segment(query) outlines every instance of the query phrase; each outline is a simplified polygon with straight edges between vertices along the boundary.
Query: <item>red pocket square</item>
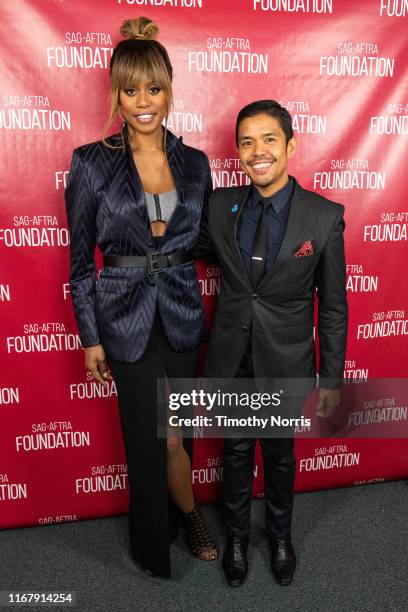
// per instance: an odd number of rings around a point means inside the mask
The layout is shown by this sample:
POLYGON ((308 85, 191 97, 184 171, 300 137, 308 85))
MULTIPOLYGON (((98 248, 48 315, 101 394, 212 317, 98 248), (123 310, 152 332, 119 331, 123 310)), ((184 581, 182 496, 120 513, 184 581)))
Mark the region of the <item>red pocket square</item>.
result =
POLYGON ((314 254, 314 250, 313 245, 311 241, 305 241, 293 255, 293 257, 305 257, 310 256, 314 254))

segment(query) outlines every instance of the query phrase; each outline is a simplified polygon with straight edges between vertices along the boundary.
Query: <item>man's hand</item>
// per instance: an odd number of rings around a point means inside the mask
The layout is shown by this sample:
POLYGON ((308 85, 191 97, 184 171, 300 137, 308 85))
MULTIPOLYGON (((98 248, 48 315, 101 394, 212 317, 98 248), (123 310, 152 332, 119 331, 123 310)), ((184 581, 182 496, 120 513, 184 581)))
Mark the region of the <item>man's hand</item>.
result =
POLYGON ((327 417, 331 416, 339 404, 340 400, 340 389, 336 389, 332 390, 329 389, 319 388, 317 407, 316 411, 316 415, 322 417, 327 417))
POLYGON ((112 377, 109 371, 104 350, 102 344, 84 348, 85 356, 85 369, 90 372, 95 379, 105 385, 108 385, 108 380, 112 380, 112 377))

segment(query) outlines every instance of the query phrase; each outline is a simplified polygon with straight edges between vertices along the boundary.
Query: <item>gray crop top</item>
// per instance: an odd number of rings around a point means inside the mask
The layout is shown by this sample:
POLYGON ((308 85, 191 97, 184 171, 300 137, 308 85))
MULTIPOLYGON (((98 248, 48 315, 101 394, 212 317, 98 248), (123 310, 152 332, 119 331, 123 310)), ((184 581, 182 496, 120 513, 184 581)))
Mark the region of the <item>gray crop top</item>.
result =
POLYGON ((159 221, 163 221, 167 223, 175 209, 178 201, 177 189, 173 189, 173 190, 159 194, 153 194, 145 192, 146 201, 150 220, 150 222, 159 221))

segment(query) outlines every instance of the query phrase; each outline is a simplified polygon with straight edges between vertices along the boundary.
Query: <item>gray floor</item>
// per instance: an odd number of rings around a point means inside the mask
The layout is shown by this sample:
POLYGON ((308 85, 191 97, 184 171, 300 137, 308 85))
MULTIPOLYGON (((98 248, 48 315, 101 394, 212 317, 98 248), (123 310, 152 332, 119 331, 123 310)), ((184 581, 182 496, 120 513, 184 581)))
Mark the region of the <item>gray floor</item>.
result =
MULTIPOLYGON (((175 579, 171 581, 149 577, 138 570, 129 556, 127 537, 127 517, 123 516, 51 526, 6 530, 0 533, 1 567, 1 590, 26 590, 77 591, 77 610, 109 612, 154 611, 221 610, 329 612, 355 611, 380 612, 408 612, 408 564, 407 550, 408 536, 407 481, 387 483, 301 494, 296 495, 293 539, 298 558, 298 568, 291 587, 281 587, 275 583, 269 570, 268 548, 263 531, 263 500, 253 502, 252 529, 249 557, 250 569, 247 581, 241 588, 231 589, 225 583, 219 562, 203 562, 190 557, 182 538, 175 543, 172 556, 175 579)), ((205 511, 221 542, 221 526, 218 507, 208 506, 205 511)))

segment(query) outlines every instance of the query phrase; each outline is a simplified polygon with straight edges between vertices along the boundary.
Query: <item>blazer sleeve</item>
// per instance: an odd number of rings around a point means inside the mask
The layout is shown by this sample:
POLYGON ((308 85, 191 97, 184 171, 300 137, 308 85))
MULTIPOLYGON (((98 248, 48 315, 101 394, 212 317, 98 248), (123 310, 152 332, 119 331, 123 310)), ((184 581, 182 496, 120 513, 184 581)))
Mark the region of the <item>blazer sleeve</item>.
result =
POLYGON ((214 249, 210 231, 210 197, 213 191, 213 187, 210 166, 207 158, 206 163, 206 183, 202 213, 200 225, 200 232, 197 240, 193 247, 193 257, 199 259, 203 259, 217 265, 219 265, 217 256, 214 249))
POLYGON ((65 200, 68 226, 70 237, 70 289, 81 342, 84 348, 100 343, 96 320, 95 307, 96 269, 94 255, 96 244, 96 218, 97 206, 80 150, 76 149, 73 154, 68 182, 65 192, 65 200))
POLYGON ((344 219, 344 207, 342 206, 336 218, 327 243, 322 254, 316 273, 316 280, 318 303, 318 328, 320 361, 319 374, 319 384, 320 388, 335 389, 341 387, 344 374, 344 369, 347 335, 348 310, 346 288, 346 272, 343 234, 345 226, 344 219))

